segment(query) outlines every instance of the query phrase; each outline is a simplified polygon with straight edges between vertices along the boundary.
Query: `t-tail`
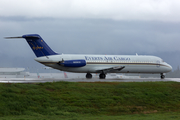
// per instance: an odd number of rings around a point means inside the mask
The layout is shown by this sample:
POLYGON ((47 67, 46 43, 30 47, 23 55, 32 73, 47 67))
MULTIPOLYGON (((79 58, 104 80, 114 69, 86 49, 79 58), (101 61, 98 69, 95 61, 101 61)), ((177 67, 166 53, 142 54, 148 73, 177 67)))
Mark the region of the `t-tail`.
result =
POLYGON ((25 38, 31 48, 37 57, 47 56, 54 55, 58 54, 54 52, 46 43, 41 37, 40 35, 36 34, 26 34, 28 35, 24 35, 19 37, 6 37, 6 39, 21 38, 25 38))

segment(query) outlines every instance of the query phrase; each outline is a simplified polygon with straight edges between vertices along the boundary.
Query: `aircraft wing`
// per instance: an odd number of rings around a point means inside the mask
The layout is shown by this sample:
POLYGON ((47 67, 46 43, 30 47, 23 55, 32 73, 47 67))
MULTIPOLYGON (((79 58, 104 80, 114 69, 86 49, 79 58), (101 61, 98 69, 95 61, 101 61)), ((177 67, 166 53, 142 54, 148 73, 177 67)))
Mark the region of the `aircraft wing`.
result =
POLYGON ((104 68, 98 69, 97 72, 102 72, 103 71, 105 73, 113 71, 111 72, 116 71, 118 70, 119 71, 125 68, 125 66, 114 66, 116 67, 104 68))

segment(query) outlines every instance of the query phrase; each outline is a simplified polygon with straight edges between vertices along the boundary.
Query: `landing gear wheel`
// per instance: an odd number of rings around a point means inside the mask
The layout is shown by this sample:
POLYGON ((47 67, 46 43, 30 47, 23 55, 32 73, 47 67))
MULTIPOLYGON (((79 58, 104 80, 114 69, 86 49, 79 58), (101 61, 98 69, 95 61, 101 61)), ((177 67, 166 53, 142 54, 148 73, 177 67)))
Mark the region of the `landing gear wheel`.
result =
POLYGON ((91 79, 92 78, 92 74, 91 73, 87 73, 86 76, 87 79, 91 79))
POLYGON ((165 75, 161 74, 161 79, 164 79, 165 77, 165 75))
POLYGON ((165 75, 161 75, 161 79, 164 79, 165 77, 165 75))
POLYGON ((101 79, 105 79, 106 78, 106 74, 102 73, 99 75, 100 80, 101 79))

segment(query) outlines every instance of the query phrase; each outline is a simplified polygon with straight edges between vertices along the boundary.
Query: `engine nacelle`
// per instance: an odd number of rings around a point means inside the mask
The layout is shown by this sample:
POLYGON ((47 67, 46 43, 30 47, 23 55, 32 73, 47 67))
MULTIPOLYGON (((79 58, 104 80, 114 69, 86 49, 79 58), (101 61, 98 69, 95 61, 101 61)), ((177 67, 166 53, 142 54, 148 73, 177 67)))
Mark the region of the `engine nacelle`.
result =
POLYGON ((64 66, 65 67, 82 67, 86 65, 86 61, 84 60, 66 60, 62 62, 59 62, 59 64, 64 66))

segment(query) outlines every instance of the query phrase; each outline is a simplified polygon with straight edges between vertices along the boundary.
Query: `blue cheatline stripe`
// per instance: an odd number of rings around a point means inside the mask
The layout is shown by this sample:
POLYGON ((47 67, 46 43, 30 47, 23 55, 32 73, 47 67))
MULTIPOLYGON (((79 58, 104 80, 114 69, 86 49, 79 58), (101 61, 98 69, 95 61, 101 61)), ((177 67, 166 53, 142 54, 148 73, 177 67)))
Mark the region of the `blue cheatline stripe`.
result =
POLYGON ((21 37, 25 38, 31 48, 37 57, 47 56, 51 55, 55 55, 58 54, 54 52, 46 43, 41 37, 40 35, 36 34, 27 34, 29 35, 24 35, 21 37))

